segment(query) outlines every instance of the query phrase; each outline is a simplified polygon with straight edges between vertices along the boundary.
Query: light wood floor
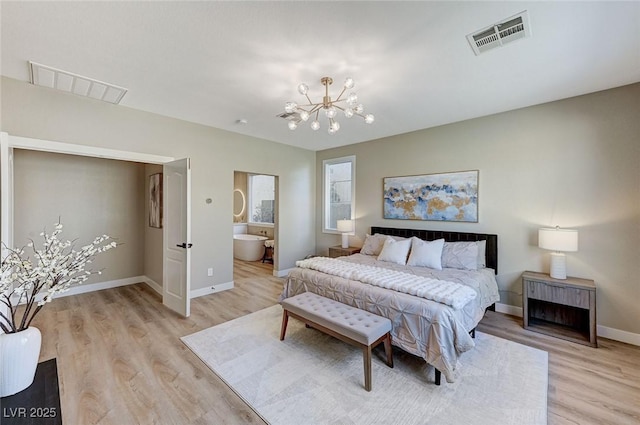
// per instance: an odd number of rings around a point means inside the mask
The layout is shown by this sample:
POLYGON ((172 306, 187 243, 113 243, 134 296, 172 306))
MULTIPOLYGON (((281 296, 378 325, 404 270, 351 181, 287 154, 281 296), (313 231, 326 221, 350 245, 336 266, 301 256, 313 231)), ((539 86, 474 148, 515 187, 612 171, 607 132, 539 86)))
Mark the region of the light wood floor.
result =
MULTIPOLYGON (((271 264, 235 262, 234 290, 193 299, 190 318, 182 318, 163 307, 160 296, 144 284, 140 284, 57 299, 45 308, 33 323, 43 334, 42 360, 57 357, 60 383, 63 420, 66 425, 115 424, 264 424, 262 420, 214 374, 180 341, 180 337, 275 304, 282 287, 282 280, 271 276, 271 264)), ((640 424, 640 348, 604 339, 599 340, 600 347, 595 349, 524 330, 520 319, 489 312, 479 327, 481 331, 549 351, 549 424, 640 424)))

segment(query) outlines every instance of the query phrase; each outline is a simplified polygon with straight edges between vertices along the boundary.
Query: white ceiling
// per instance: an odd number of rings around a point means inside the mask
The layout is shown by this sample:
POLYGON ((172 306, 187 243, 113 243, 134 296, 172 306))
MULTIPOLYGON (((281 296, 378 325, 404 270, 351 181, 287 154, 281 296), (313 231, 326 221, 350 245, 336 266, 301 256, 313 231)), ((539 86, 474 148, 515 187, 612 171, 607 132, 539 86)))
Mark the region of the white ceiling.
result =
POLYGON ((313 150, 325 149, 422 129, 620 86, 640 81, 640 2, 453 2, 13 2, 1 1, 1 74, 18 80, 29 81, 28 60, 128 88, 121 105, 313 150), (306 124, 291 132, 285 120, 277 117, 287 101, 304 101, 295 89, 298 83, 307 82, 313 100, 323 95, 319 80, 322 76, 334 77, 334 99, 345 77, 352 77, 361 102, 377 119, 369 126, 359 119, 339 117, 342 129, 331 137, 324 128, 314 133, 306 124), (475 57, 464 36, 528 9, 533 36, 475 57), (235 123, 246 118, 248 125, 235 123))

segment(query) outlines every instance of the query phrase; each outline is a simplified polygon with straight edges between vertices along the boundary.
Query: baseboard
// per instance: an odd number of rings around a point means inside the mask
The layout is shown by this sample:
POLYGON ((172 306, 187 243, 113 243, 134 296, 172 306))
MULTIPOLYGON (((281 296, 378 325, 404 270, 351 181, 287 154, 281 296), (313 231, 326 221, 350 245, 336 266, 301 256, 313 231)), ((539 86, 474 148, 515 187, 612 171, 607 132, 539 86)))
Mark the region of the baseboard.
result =
POLYGON ((213 285, 204 288, 193 290, 191 290, 190 295, 191 299, 211 294, 234 288, 234 281, 213 285))
POLYGON ((145 283, 156 292, 161 295, 163 291, 162 284, 159 284, 146 276, 144 276, 144 283, 145 283))
MULTIPOLYGON (((191 299, 211 294, 229 289, 233 289, 234 285, 234 281, 221 284, 213 285, 209 287, 193 290, 190 293, 190 297, 191 299)), ((162 285, 145 276, 144 282, 157 292, 158 294, 162 295, 163 291, 162 285)))
POLYGON ((137 276, 133 277, 102 282, 90 284, 76 286, 65 292, 57 294, 54 298, 58 298, 68 296, 76 295, 101 290, 113 288, 144 282, 148 279, 146 276, 137 276))
POLYGON ((284 277, 288 275, 291 270, 293 270, 293 268, 288 268, 290 269, 279 270, 275 270, 274 268, 273 275, 273 276, 280 277, 284 277))
MULTIPOLYGON (((640 334, 633 333, 600 325, 597 325, 597 336, 610 339, 617 341, 634 345, 640 346, 640 334)), ((519 317, 523 317, 523 309, 520 307, 504 304, 496 303, 496 312, 519 317)))
POLYGON ((640 334, 633 333, 621 330, 600 325, 597 325, 597 336, 614 340, 638 346, 640 346, 640 334))
POLYGON ((522 307, 518 307, 506 304, 498 303, 496 303, 495 307, 495 311, 501 313, 510 315, 518 317, 523 317, 523 311, 522 307))
MULTIPOLYGON (((142 282, 146 284, 162 296, 162 285, 145 276, 134 277, 97 283, 77 286, 66 292, 57 295, 55 298, 85 293, 100 290, 114 288, 142 282)), ((207 295, 234 288, 234 281, 214 285, 207 287, 190 291, 190 297, 191 299, 207 295)))

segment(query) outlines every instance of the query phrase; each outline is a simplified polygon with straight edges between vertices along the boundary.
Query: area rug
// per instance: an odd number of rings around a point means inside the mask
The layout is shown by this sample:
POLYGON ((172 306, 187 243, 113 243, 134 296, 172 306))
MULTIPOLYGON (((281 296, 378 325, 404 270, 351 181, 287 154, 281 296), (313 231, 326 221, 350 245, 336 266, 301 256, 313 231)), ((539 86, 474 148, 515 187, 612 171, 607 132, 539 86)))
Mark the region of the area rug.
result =
POLYGON ((387 367, 383 361, 384 350, 375 350, 372 367, 372 392, 367 392, 364 387, 362 350, 306 327, 296 319, 290 319, 285 340, 279 341, 282 307, 277 305, 182 338, 183 342, 264 420, 273 425, 326 424, 400 424, 469 425, 473 424, 530 425, 547 423, 548 356, 546 352, 476 331, 476 347, 463 355, 458 363, 456 382, 434 385, 434 369, 421 359, 394 348, 394 369, 387 367))

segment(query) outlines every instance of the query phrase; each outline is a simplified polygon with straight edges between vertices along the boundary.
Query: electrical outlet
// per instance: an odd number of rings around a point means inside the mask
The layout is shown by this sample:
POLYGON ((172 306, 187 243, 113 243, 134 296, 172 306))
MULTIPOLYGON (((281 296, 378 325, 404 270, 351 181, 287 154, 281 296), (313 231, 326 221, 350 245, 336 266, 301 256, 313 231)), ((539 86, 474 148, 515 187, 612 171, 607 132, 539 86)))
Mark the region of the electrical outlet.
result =
POLYGON ((212 275, 213 277, 213 268, 208 268, 207 272, 207 276, 211 277, 212 275))

